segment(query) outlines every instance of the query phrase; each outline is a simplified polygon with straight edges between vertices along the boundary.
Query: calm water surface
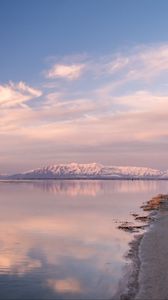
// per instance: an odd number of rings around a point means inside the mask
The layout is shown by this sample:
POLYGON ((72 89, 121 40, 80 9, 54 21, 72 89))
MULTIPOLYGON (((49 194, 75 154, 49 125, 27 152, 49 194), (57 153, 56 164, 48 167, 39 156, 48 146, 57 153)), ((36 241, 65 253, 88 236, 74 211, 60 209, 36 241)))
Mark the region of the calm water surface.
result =
POLYGON ((44 181, 22 182, 0 182, 0 299, 108 299, 114 296, 118 288, 118 284, 123 274, 123 268, 125 263, 124 255, 128 249, 128 242, 132 239, 132 235, 117 229, 117 221, 132 221, 131 213, 140 211, 140 207, 142 203, 158 193, 168 193, 168 181, 88 181, 44 181))

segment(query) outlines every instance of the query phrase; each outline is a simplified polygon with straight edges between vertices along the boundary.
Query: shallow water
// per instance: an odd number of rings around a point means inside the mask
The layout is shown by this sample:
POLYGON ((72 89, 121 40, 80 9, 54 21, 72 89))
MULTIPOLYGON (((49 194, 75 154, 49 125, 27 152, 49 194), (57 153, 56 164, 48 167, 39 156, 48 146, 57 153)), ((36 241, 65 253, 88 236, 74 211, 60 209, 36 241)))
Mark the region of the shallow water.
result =
POLYGON ((0 182, 0 299, 108 299, 113 297, 117 291, 119 282, 122 277, 125 263, 124 255, 128 249, 128 243, 132 238, 132 234, 116 229, 120 221, 133 221, 132 213, 140 212, 140 205, 158 193, 168 193, 168 181, 100 181, 74 180, 76 181, 41 181, 19 182, 0 182))

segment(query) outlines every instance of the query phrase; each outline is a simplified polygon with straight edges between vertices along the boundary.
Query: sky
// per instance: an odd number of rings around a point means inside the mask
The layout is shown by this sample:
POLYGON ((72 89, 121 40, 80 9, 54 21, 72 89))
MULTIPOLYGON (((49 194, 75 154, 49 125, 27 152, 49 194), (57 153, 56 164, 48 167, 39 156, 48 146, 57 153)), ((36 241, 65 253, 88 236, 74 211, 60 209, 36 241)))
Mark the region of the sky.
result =
POLYGON ((96 162, 108 165, 117 165, 144 166, 162 169, 168 169, 167 157, 168 143, 168 62, 168 0, 143 0, 139 1, 131 0, 28 0, 0 0, 0 173, 10 173, 28 170, 50 164, 74 162, 85 163, 96 162))

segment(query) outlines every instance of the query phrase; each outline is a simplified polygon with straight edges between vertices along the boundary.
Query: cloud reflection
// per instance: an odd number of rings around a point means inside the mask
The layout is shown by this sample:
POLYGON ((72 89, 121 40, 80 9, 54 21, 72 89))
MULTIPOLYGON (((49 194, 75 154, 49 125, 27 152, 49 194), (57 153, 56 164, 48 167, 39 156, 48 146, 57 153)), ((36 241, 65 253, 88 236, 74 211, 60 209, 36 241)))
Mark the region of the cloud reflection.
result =
POLYGON ((57 280, 49 279, 48 281, 48 285, 57 292, 64 293, 81 293, 82 290, 81 285, 79 281, 73 278, 66 278, 68 279, 57 280))

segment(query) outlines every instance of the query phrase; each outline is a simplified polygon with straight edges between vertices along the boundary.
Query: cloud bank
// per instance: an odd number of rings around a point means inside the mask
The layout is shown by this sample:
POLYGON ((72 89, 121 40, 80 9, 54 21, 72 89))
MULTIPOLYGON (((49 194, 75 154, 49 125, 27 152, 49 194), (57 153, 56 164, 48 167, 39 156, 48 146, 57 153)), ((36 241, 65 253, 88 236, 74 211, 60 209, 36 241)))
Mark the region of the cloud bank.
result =
POLYGON ((119 53, 115 53, 100 57, 72 58, 62 64, 63 60, 54 62, 50 69, 45 71, 45 82, 37 89, 24 82, 15 83, 11 82, 0 86, 0 136, 2 143, 0 154, 0 162, 2 166, 15 160, 14 172, 22 154, 26 155, 27 166, 35 167, 47 163, 72 161, 87 162, 92 160, 107 164, 117 164, 144 165, 162 168, 167 155, 168 133, 167 125, 168 109, 168 87, 167 83, 168 63, 168 44, 137 46, 131 49, 126 49, 119 53))

